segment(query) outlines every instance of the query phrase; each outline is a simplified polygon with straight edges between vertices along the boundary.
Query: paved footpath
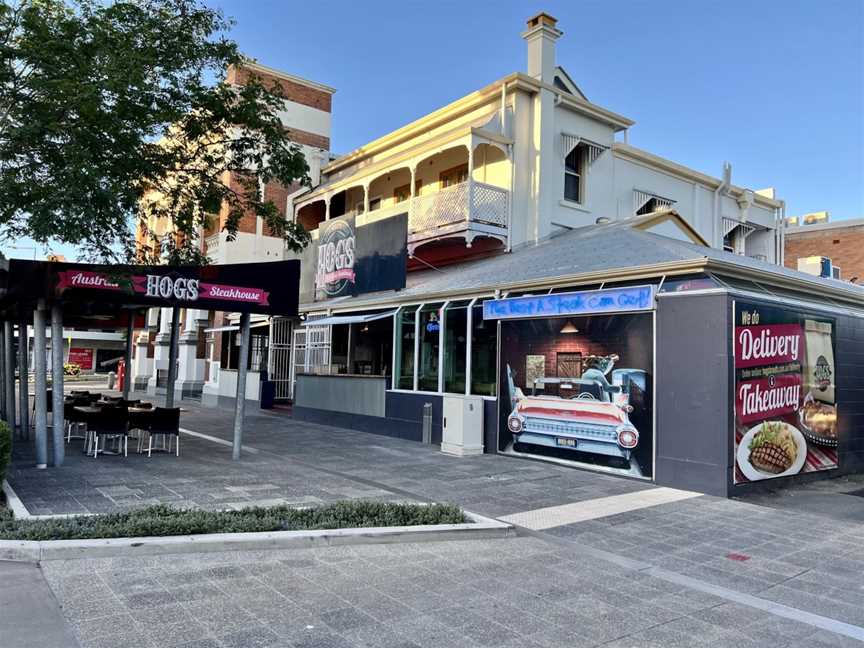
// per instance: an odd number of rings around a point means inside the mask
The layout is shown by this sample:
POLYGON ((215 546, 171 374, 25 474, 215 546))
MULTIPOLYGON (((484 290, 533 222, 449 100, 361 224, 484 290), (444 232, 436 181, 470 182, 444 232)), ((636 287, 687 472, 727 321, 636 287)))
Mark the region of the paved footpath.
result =
MULTIPOLYGON (((294 421, 268 413, 250 415, 243 463, 227 462, 231 418, 221 411, 190 408, 183 425, 195 433, 185 436, 181 461, 163 455, 153 461, 128 460, 71 462, 52 476, 51 487, 66 506, 112 511, 149 502, 171 478, 169 501, 216 507, 220 501, 234 504, 352 497, 452 501, 478 513, 509 519, 521 528, 516 539, 209 554, 44 563, 43 570, 82 646, 292 647, 319 648, 491 646, 736 647, 864 646, 864 511, 864 479, 846 478, 803 489, 802 505, 796 505, 795 490, 747 501, 728 500, 657 488, 650 484, 537 462, 492 455, 457 459, 420 444, 294 421), (829 501, 832 492, 843 505, 836 511, 814 501, 829 501), (111 490, 128 484, 131 476, 142 489, 111 490)), ((11 480, 24 499, 50 510, 53 501, 20 453, 11 480)))
POLYGON ((0 561, 0 646, 11 648, 75 648, 79 645, 64 617, 57 600, 49 587, 38 566, 32 564, 0 561))

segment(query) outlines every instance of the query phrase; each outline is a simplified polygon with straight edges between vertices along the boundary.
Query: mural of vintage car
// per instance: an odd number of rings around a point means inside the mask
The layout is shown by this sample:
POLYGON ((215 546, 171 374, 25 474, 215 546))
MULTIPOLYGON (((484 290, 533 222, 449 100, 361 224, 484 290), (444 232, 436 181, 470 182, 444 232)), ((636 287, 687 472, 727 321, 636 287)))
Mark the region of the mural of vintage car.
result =
POLYGON ((516 443, 568 449, 622 459, 629 463, 633 451, 639 443, 639 433, 628 417, 633 410, 629 401, 631 389, 644 391, 646 387, 646 372, 636 369, 618 369, 611 372, 611 383, 606 378, 614 361, 598 369, 590 369, 582 374, 581 378, 541 378, 534 381, 531 396, 526 396, 515 384, 511 368, 507 365, 507 374, 512 410, 506 423, 516 443), (538 388, 556 384, 559 389, 574 392, 570 398, 564 398, 555 395, 537 394, 538 388))

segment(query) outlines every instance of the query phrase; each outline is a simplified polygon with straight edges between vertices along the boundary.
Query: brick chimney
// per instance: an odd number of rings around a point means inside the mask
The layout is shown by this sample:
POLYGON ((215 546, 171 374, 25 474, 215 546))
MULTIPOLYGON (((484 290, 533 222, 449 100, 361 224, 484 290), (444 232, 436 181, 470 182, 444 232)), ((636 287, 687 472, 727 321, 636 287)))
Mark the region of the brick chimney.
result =
POLYGON ((528 19, 526 31, 521 36, 527 43, 527 74, 549 84, 553 84, 554 80, 555 60, 555 41, 564 33, 556 28, 557 20, 545 12, 541 12, 528 19))

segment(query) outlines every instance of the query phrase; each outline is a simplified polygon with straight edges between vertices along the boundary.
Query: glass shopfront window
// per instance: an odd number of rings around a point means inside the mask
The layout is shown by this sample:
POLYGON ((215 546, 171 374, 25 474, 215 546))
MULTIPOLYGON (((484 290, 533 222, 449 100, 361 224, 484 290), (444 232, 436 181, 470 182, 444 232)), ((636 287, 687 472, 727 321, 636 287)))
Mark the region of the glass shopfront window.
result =
POLYGON ((418 306, 409 306, 401 309, 397 315, 397 323, 395 331, 396 356, 395 380, 397 389, 413 390, 414 384, 415 328, 415 317, 418 306))
POLYGON ((441 322, 441 303, 424 305, 420 312, 419 325, 418 390, 438 392, 439 366, 439 353, 441 322))
POLYGON ((478 303, 472 309, 471 352, 471 393, 475 395, 495 396, 496 392, 497 331, 497 323, 493 321, 484 321, 482 303, 478 303))
POLYGON ((465 394, 467 347, 467 331, 469 301, 462 301, 449 304, 445 310, 443 319, 444 341, 444 392, 465 394))

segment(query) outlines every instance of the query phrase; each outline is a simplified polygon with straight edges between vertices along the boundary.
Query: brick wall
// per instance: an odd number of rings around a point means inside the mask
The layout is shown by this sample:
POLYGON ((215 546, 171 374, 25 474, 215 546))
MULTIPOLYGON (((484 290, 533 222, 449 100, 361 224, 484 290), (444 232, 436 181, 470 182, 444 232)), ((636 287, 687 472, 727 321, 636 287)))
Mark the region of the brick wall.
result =
POLYGON ((329 150, 330 141, 328 137, 309 132, 294 128, 288 128, 287 131, 289 139, 296 143, 325 150, 329 150))
POLYGON ((797 259, 812 256, 822 256, 830 258, 833 264, 841 268, 841 279, 848 280, 854 277, 864 280, 864 225, 812 231, 791 230, 786 232, 785 251, 785 266, 797 270, 797 259))
POLYGON ((238 68, 231 66, 227 73, 227 81, 233 84, 244 85, 251 75, 257 76, 266 87, 271 86, 274 82, 281 87, 284 97, 291 101, 327 112, 331 112, 331 94, 325 91, 258 70, 250 70, 244 67, 238 68))
POLYGON ((608 355, 614 353, 621 357, 615 366, 621 368, 627 367, 644 369, 651 373, 653 347, 650 316, 642 315, 610 317, 576 318, 571 320, 581 332, 561 334, 560 330, 567 319, 535 320, 516 323, 505 323, 502 329, 502 369, 506 363, 517 373, 517 385, 525 387, 525 355, 545 355, 545 376, 550 377, 557 376, 557 354, 578 352, 584 358, 590 355, 608 355))

